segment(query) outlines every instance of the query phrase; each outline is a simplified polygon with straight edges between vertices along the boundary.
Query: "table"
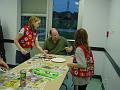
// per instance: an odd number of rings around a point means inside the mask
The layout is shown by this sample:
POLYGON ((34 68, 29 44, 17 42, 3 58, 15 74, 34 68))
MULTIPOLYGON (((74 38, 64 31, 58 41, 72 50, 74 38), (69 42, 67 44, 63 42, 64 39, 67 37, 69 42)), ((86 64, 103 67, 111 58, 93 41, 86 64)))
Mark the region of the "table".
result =
POLYGON ((11 84, 12 82, 12 85, 7 83, 7 84, 4 83, 6 86, 2 85, 0 87, 0 90, 2 90, 1 88, 5 88, 7 85, 8 87, 11 86, 11 87, 16 89, 17 87, 17 90, 27 90, 25 89, 30 90, 59 90, 60 87, 69 69, 67 66, 67 62, 68 63, 72 62, 73 59, 72 56, 58 55, 51 55, 54 57, 59 58, 63 58, 67 61, 61 63, 57 63, 47 59, 44 58, 43 59, 41 54, 37 54, 39 55, 36 55, 25 62, 19 65, 12 69, 8 72, 2 75, 2 80, 0 80, 0 84, 4 84, 1 82, 5 82, 6 80, 10 81, 11 84), (31 73, 29 71, 32 69, 33 72, 33 69, 37 70, 35 68, 45 69, 45 73, 47 70, 51 70, 49 71, 55 74, 58 73, 59 73, 58 76, 54 77, 50 77, 50 75, 46 77, 46 76, 37 75, 32 72, 32 77, 33 76, 35 76, 31 78, 31 73), (15 79, 20 77, 19 73, 21 69, 26 69, 27 71, 27 84, 25 88, 20 88, 18 89, 20 81, 18 78, 17 80, 15 79), (14 81, 11 81, 12 79, 14 81), (35 81, 36 80, 38 81, 35 81), (27 89, 28 88, 30 89, 27 89))

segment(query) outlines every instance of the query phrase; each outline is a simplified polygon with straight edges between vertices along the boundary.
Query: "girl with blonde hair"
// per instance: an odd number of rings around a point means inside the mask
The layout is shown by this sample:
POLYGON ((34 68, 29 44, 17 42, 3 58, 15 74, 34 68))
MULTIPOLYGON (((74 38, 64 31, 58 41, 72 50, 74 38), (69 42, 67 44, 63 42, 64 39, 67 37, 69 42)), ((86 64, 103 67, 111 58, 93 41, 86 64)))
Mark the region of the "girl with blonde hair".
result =
POLYGON ((48 57, 48 53, 47 55, 42 48, 40 46, 38 41, 37 32, 38 28, 40 24, 40 20, 41 21, 39 17, 33 16, 32 15, 29 19, 28 23, 22 27, 18 34, 17 35, 14 41, 16 46, 17 46, 18 49, 16 51, 16 63, 20 64, 21 63, 29 59, 30 57, 30 51, 34 46, 47 57, 48 57))

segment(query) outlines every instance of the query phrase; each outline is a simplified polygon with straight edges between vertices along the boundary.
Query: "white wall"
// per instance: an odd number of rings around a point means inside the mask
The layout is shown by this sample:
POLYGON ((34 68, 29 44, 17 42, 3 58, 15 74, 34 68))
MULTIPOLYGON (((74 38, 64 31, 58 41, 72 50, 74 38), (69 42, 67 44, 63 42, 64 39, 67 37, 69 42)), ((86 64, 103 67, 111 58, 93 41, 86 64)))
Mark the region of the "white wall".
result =
MULTIPOLYGON (((120 0, 109 0, 111 1, 110 6, 110 11, 109 15, 110 13, 109 22, 108 30, 110 33, 109 37, 107 41, 107 46, 106 48, 109 53, 115 61, 120 68, 120 53, 119 55, 120 51, 120 40, 119 42, 120 36, 120 14, 119 10, 120 6, 120 0)), ((104 78, 103 76, 104 80, 104 83, 106 90, 118 90, 120 83, 120 79, 118 75, 116 74, 115 70, 111 67, 109 66, 111 65, 110 62, 106 62, 108 63, 104 62, 108 65, 104 65, 106 66, 106 71, 104 73, 104 78)))
MULTIPOLYGON (((18 29, 20 28, 19 24, 20 22, 19 18, 20 20, 20 15, 19 17, 20 12, 18 8, 19 7, 21 6, 17 4, 20 4, 20 0, 0 0, 0 17, 3 30, 3 34, 5 39, 12 39, 12 41, 15 37, 17 32, 17 28, 18 29)), ((7 63, 10 64, 15 64, 15 50, 16 48, 14 44, 12 43, 5 43, 6 59, 7 63)))
POLYGON ((106 90, 118 90, 119 89, 120 79, 116 72, 112 66, 109 60, 106 56, 104 52, 100 51, 93 51, 94 58, 95 62, 95 75, 101 75, 102 77, 102 81, 104 85, 105 89, 106 90))
POLYGON ((101 68, 105 67, 104 68, 102 76, 103 82, 105 89, 106 90, 119 90, 120 84, 120 79, 114 68, 112 66, 110 62, 107 57, 102 56, 104 57, 103 63, 103 67, 101 68))
POLYGON ((109 25, 108 29, 110 33, 110 35, 107 41, 107 48, 106 48, 115 61, 119 66, 120 68, 120 53, 119 55, 120 51, 120 40, 119 42, 120 36, 120 14, 119 10, 120 6, 120 0, 111 0, 110 9, 109 25))
MULTIPOLYGON (((120 6, 120 0, 84 0, 84 4, 83 17, 82 26, 88 30, 88 31, 90 46, 101 47, 106 48, 115 61, 119 66, 120 68, 120 41, 119 43, 120 35, 120 14, 119 10, 120 6), (106 31, 109 31, 110 33, 110 35, 108 39, 106 37, 106 31)), ((104 83, 105 90, 118 90, 120 82, 120 79, 113 67, 108 59, 104 54, 100 54, 99 52, 94 52, 95 62, 95 74, 101 75, 103 79, 103 85, 104 83)))
POLYGON ((106 56, 105 56, 104 52, 97 51, 93 51, 94 59, 95 65, 94 63, 95 71, 95 75, 103 75, 104 69, 104 61, 106 56))
POLYGON ((83 17, 82 28, 83 26, 86 30, 87 29, 89 37, 90 46, 99 47, 105 47, 106 37, 105 38, 105 33, 107 29, 108 24, 109 8, 109 0, 84 0, 84 4, 83 17))

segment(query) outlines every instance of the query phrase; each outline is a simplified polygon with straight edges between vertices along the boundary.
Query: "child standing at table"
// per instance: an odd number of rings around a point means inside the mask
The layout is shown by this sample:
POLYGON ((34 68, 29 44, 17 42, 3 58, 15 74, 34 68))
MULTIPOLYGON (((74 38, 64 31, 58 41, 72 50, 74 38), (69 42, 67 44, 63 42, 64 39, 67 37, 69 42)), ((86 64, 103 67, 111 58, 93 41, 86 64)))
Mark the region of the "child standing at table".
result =
POLYGON ((39 18, 35 16, 31 16, 29 19, 28 24, 27 24, 21 28, 21 29, 17 35, 14 41, 16 46, 17 46, 18 50, 16 50, 16 63, 20 64, 21 63, 29 59, 30 57, 30 51, 33 47, 34 46, 47 57, 48 57, 48 53, 47 55, 42 48, 40 46, 38 41, 37 32, 36 32, 40 24, 40 18, 39 18))
POLYGON ((92 52, 88 44, 88 35, 85 29, 82 28, 78 30, 77 31, 75 35, 75 49, 76 47, 75 54, 74 63, 68 63, 69 68, 70 66, 70 71, 73 77, 74 90, 77 90, 78 87, 78 90, 86 90, 86 88, 89 82, 90 78, 94 73, 94 61, 92 52))

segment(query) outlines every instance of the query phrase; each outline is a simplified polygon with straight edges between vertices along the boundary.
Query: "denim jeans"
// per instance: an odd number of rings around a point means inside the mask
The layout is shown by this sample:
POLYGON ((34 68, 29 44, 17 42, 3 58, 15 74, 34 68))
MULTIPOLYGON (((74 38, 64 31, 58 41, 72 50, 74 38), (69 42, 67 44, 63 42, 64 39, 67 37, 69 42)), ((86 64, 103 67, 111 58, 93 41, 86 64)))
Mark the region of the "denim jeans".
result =
POLYGON ((20 64, 29 59, 30 59, 30 52, 26 54, 25 55, 20 52, 21 51, 16 50, 16 63, 20 64))

